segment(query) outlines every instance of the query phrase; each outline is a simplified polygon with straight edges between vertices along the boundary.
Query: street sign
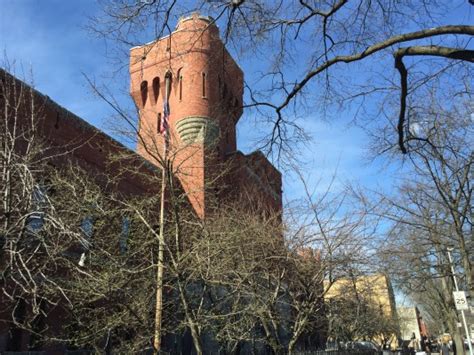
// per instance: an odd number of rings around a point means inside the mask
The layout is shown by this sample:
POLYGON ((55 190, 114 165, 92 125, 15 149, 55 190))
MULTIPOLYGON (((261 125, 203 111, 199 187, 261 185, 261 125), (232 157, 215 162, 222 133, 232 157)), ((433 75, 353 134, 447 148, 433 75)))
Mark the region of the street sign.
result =
POLYGON ((469 306, 467 301, 465 292, 463 291, 455 291, 453 292, 455 304, 457 310, 461 311, 462 310, 469 310, 469 306))

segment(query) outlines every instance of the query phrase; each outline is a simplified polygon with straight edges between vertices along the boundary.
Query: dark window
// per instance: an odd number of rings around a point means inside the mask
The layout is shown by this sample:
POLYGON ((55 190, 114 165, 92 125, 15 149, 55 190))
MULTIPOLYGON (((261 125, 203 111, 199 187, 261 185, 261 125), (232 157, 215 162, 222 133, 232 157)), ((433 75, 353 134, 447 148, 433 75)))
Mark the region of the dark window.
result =
POLYGON ((127 252, 128 248, 128 240, 130 233, 130 220, 127 216, 122 219, 122 228, 119 241, 119 246, 120 252, 121 254, 125 254, 127 252))
POLYGON ((179 100, 182 100, 183 94, 183 83, 182 68, 179 68, 176 75, 177 81, 178 79, 177 83, 178 89, 177 87, 178 93, 179 100))
POLYGON ((155 77, 153 80, 152 84, 153 90, 153 95, 154 103, 156 103, 158 99, 159 95, 160 87, 160 79, 159 77, 155 77))
POLYGON ((144 107, 146 103, 148 94, 148 85, 147 81, 143 81, 141 84, 140 90, 141 92, 142 106, 144 107))
POLYGON ((162 115, 163 114, 159 113, 157 115, 157 133, 161 133, 162 115))
POLYGON ((81 241, 82 246, 86 249, 90 249, 89 248, 91 244, 91 239, 93 234, 94 222, 92 216, 87 216, 81 221, 81 225, 80 228, 82 232, 84 237, 81 241))
POLYGON ((40 211, 35 211, 28 216, 27 221, 27 227, 28 231, 35 233, 35 232, 39 232, 42 228, 44 224, 44 213, 40 211))
POLYGON ((32 199, 32 211, 27 218, 26 224, 28 231, 35 233, 35 232, 39 232, 42 228, 44 224, 44 215, 45 217, 44 209, 46 208, 47 200, 46 193, 44 188, 38 185, 33 188, 31 199, 32 199))
POLYGON ((206 73, 202 73, 202 97, 206 98, 206 73))
POLYGON ((84 268, 86 260, 86 254, 89 250, 91 245, 91 241, 93 234, 94 225, 94 221, 92 216, 86 216, 81 222, 80 228, 82 232, 82 237, 80 243, 82 248, 82 252, 79 260, 78 265, 84 268))

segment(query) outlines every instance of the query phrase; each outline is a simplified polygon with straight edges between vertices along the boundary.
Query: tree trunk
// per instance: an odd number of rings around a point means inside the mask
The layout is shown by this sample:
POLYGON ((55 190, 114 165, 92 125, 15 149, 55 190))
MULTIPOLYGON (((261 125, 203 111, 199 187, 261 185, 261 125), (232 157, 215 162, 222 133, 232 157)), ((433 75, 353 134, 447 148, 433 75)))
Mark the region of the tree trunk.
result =
POLYGON ((196 325, 195 324, 191 324, 190 327, 192 337, 194 346, 196 351, 197 355, 202 355, 203 353, 203 351, 200 337, 200 333, 198 330, 196 325))
POLYGON ((293 349, 296 343, 296 340, 298 339, 292 338, 289 343, 288 348, 288 353, 289 355, 293 354, 293 349))
POLYGON ((452 337, 456 351, 455 350, 454 355, 460 355, 464 354, 464 346, 462 334, 462 328, 458 327, 458 323, 459 319, 458 320, 457 312, 453 309, 449 311, 448 318, 448 323, 449 331, 452 337))

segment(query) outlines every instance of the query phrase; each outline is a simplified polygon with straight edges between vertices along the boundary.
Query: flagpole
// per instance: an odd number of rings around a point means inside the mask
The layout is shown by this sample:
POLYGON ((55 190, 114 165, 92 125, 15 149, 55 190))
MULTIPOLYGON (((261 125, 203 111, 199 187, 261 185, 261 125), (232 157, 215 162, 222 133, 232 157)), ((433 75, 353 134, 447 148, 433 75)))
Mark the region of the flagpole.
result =
POLYGON ((165 84, 166 90, 163 117, 164 121, 159 123, 164 125, 166 121, 166 127, 162 127, 161 130, 164 136, 163 152, 162 171, 161 197, 160 202, 160 212, 159 245, 158 255, 157 278, 155 317, 154 348, 154 353, 157 354, 161 351, 161 332, 162 320, 163 298, 163 284, 164 254, 164 222, 165 200, 167 169, 168 134, 169 133, 167 119, 165 116, 169 114, 167 110, 169 94, 169 86, 168 84, 169 78, 166 78, 165 84))

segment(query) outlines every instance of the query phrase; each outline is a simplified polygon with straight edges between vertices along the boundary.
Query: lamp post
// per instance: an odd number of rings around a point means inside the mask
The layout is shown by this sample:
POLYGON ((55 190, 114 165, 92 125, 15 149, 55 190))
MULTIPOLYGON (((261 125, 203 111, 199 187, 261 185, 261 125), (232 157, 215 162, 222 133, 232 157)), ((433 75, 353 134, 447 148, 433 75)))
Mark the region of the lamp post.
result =
MULTIPOLYGON (((473 350, 471 342, 470 335, 467 325, 466 319, 465 317, 464 310, 460 310, 462 318, 463 324, 465 330, 467 342, 468 342, 469 351, 470 355, 473 355, 473 350)), ((454 284, 456 292, 459 292, 458 284, 456 278, 455 273, 454 266, 452 261, 451 252, 454 249, 449 247, 447 249, 447 253, 450 266, 452 274, 454 284)), ((462 345, 464 349, 464 344, 462 344, 462 345)))

